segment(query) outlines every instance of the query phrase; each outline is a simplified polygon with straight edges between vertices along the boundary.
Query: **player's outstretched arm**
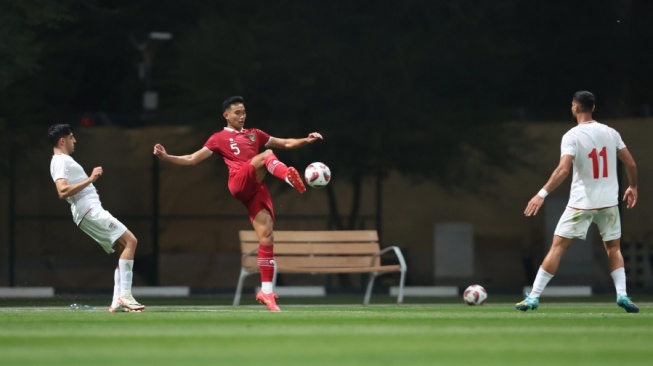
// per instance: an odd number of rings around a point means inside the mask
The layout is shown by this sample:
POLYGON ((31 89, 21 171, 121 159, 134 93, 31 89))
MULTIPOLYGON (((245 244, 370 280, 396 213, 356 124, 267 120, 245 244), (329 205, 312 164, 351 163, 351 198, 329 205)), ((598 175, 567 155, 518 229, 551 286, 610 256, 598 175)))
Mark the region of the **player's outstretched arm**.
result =
POLYGON ((164 147, 160 144, 155 144, 153 154, 161 160, 177 165, 181 165, 190 166, 195 165, 206 159, 212 155, 212 151, 205 147, 197 151, 192 154, 179 156, 169 155, 164 147))
POLYGON ((288 150, 299 148, 312 143, 318 140, 324 140, 321 134, 317 132, 312 132, 305 138, 272 138, 266 147, 288 150))
POLYGON ((535 216, 539 211, 544 202, 545 197, 559 186, 566 178, 571 170, 573 162, 573 156, 569 155, 563 155, 560 159, 559 164, 556 168, 547 182, 541 190, 534 196, 530 199, 524 212, 525 216, 535 216))

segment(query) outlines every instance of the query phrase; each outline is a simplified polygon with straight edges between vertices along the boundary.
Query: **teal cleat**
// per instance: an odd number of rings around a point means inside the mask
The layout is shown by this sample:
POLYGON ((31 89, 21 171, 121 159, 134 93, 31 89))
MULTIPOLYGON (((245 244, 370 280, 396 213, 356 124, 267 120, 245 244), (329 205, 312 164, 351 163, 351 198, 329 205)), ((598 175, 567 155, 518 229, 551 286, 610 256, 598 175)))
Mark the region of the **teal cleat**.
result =
POLYGON ((630 297, 623 295, 618 295, 617 298, 617 305, 620 307, 624 308, 627 313, 637 313, 639 312, 639 308, 633 303, 630 297))
POLYGON ((527 293, 526 296, 524 300, 516 304, 516 309, 523 311, 531 310, 535 310, 538 308, 539 304, 539 297, 530 297, 527 293))

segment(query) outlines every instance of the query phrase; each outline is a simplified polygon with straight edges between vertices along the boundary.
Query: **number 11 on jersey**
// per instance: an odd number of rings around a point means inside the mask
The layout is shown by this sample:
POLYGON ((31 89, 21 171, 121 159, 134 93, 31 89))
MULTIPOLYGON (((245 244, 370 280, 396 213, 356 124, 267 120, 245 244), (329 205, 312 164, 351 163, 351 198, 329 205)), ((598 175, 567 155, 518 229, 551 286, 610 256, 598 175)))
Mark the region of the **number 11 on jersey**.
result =
POLYGON ((604 178, 608 177, 607 153, 605 145, 598 154, 595 147, 588 155, 589 158, 592 159, 593 175, 593 179, 599 179, 600 172, 599 169, 599 158, 602 158, 603 165, 602 168, 603 173, 602 176, 604 178))

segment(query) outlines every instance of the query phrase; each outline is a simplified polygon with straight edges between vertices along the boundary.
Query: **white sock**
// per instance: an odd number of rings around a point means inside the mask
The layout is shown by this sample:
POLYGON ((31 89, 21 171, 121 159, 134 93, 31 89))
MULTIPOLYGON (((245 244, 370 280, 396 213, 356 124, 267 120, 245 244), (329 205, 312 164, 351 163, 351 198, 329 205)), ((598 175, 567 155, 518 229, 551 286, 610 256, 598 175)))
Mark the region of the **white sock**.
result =
POLYGON ((119 262, 120 277, 121 289, 121 295, 126 296, 131 295, 133 272, 132 272, 134 260, 128 260, 120 259, 119 262))
POLYGON ((532 290, 529 295, 529 297, 537 297, 539 298, 541 294, 547 285, 549 281, 553 278, 554 275, 550 274, 540 267, 534 281, 532 290))
POLYGON ((262 287, 261 289, 263 293, 268 294, 273 292, 273 287, 272 282, 262 282, 262 287))
POLYGON ((617 295, 622 295, 627 296, 626 287, 626 281, 625 268, 621 267, 611 272, 611 276, 613 279, 614 284, 616 289, 617 295))
POLYGON ((119 306, 119 304, 117 300, 121 293, 120 271, 117 267, 114 272, 114 286, 113 297, 111 307, 115 308, 119 306))

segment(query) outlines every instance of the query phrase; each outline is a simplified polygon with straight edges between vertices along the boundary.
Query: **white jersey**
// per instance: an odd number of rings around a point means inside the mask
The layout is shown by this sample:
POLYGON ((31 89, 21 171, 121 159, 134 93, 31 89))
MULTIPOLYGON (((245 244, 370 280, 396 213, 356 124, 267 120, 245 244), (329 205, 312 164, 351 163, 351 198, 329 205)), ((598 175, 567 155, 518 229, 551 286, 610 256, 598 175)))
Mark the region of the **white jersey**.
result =
MULTIPOLYGON (((88 177, 81 165, 76 162, 73 158, 65 154, 56 154, 52 156, 50 168, 52 178, 55 182, 59 179, 67 179, 69 184, 74 184, 80 182, 88 177)), ((93 184, 92 183, 73 196, 66 198, 67 202, 70 203, 74 222, 79 225, 82 220, 91 207, 95 205, 101 205, 99 196, 93 184)))
POLYGON ((609 207, 618 205, 619 186, 617 176, 617 151, 626 147, 619 133, 614 129, 606 125, 593 121, 580 124, 570 130, 563 136, 561 146, 561 156, 570 155, 574 157, 573 166, 573 176, 568 206, 574 208, 588 210, 609 207))

